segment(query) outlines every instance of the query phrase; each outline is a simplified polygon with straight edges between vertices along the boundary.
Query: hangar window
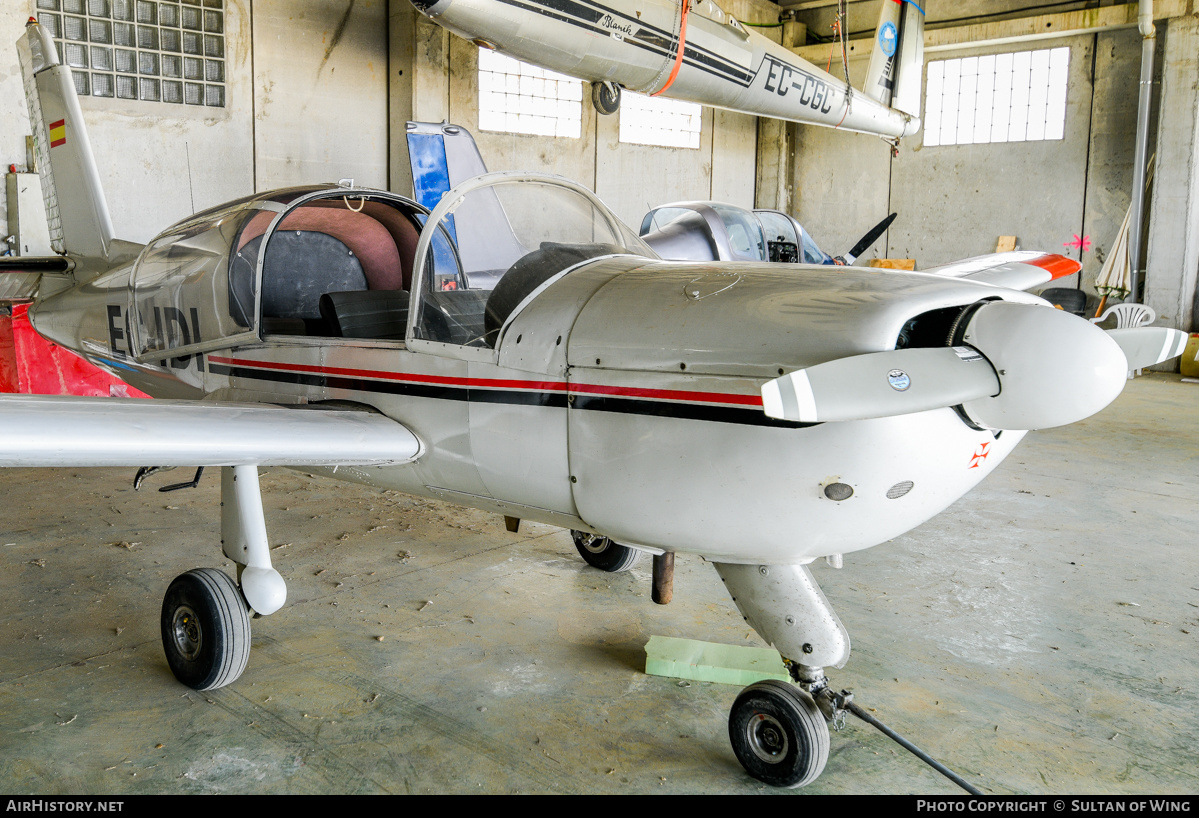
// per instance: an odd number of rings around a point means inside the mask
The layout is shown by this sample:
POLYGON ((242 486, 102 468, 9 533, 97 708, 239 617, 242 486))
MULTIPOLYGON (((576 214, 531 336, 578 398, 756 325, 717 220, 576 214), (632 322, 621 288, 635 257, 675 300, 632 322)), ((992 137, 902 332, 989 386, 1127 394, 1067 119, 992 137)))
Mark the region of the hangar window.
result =
POLYGON ((226 107, 225 44, 225 0, 171 0, 163 3, 152 0, 36 0, 38 21, 54 39, 61 61, 71 67, 77 92, 81 95, 214 107, 226 107))
POLYGON ((582 100, 582 81, 528 64, 487 49, 479 49, 479 126, 481 130, 558 137, 579 138, 581 134, 582 100))
POLYGON ((1064 139, 1070 48, 1055 48, 930 62, 928 66, 926 115, 924 129, 924 146, 1058 140, 1064 139))
POLYGON ((625 91, 621 97, 619 137, 621 142, 668 147, 699 149, 702 115, 702 106, 695 103, 644 95, 625 91))

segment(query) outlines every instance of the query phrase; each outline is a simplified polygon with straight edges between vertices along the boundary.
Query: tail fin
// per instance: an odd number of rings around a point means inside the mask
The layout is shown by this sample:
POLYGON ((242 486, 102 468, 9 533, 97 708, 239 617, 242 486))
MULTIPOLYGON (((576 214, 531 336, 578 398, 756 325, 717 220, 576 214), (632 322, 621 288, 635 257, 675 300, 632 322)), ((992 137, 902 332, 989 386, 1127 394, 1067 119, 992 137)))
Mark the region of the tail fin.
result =
POLYGON ((407 141, 415 195, 419 203, 431 210, 436 207, 445 193, 462 182, 488 171, 471 133, 464 128, 446 122, 440 123, 407 122, 407 141))
POLYGON ((26 34, 18 40, 18 54, 22 69, 52 245, 56 252, 108 260, 113 239, 113 229, 69 66, 62 65, 50 36, 32 17, 26 27, 26 34))
MULTIPOLYGON (((409 121, 407 125, 407 139, 415 197, 420 204, 432 210, 449 190, 476 176, 487 173, 487 168, 472 135, 466 128, 446 122, 426 123, 409 121)), ((493 190, 485 189, 472 195, 448 218, 448 226, 457 244, 463 270, 468 279, 482 271, 504 269, 527 252, 515 237, 502 204, 493 190)))
POLYGON ((923 53, 924 11, 911 0, 883 0, 879 23, 876 33, 876 42, 863 91, 866 95, 879 102, 918 118, 921 111, 921 89, 924 58, 923 53))

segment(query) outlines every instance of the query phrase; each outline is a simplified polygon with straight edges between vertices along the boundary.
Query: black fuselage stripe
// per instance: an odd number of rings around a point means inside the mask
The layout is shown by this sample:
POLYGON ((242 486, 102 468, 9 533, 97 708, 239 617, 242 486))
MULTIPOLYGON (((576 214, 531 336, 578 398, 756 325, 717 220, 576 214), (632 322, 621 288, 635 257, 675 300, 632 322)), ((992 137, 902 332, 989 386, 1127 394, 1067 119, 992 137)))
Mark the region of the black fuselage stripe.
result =
POLYGON ((755 409, 688 403, 678 403, 606 396, 573 395, 572 409, 696 420, 700 421, 784 428, 803 428, 819 424, 797 423, 777 420, 766 415, 759 409, 755 409))
MULTIPOLYGON (((315 387, 453 401, 566 408, 568 404, 567 394, 559 392, 508 390, 380 381, 319 374, 266 370, 209 363, 210 372, 217 375, 315 387)), ((802 428, 816 424, 792 423, 771 418, 758 409, 604 396, 580 395, 572 395, 571 407, 580 410, 687 419, 700 421, 784 428, 802 428)))
POLYGON ((211 364, 210 368, 213 374, 324 388, 445 400, 557 407, 565 408, 567 404, 565 393, 533 391, 478 389, 445 385, 379 381, 320 374, 267 370, 211 364))
MULTIPOLYGON (((620 13, 598 5, 599 12, 568 0, 500 0, 505 3, 578 27, 593 33, 608 35, 607 31, 597 24, 603 13, 624 17, 620 13)), ((730 80, 744 87, 748 87, 757 75, 707 50, 687 42, 684 48, 684 62, 694 68, 721 79, 730 80)), ((647 26, 636 20, 625 18, 640 29, 634 38, 626 38, 624 42, 650 52, 658 56, 669 57, 675 40, 674 33, 647 26)))

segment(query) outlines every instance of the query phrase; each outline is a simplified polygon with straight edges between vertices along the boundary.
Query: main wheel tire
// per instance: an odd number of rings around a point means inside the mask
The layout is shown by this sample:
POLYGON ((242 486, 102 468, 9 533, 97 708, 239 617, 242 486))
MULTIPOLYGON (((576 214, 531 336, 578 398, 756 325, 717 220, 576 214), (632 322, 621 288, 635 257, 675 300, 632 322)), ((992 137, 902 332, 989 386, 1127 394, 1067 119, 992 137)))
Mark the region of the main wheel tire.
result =
POLYGON ((809 784, 822 773, 829 755, 830 739, 827 722, 810 695, 791 684, 777 680, 766 680, 746 687, 737 697, 730 712, 729 731, 732 747, 739 761, 751 776, 773 786, 793 788, 809 784))
POLYGON ((170 585, 165 595, 160 620, 163 645, 168 663, 175 677, 182 683, 196 690, 210 690, 230 684, 241 675, 247 664, 251 644, 248 606, 237 584, 224 572, 211 568, 200 568, 181 574, 170 585))
POLYGON ((602 115, 612 115, 619 110, 621 99, 621 86, 611 82, 593 82, 591 86, 593 107, 602 115))
POLYGON ((628 571, 636 564, 640 556, 641 551, 613 542, 610 538, 572 529, 572 538, 579 553, 588 564, 601 570, 612 573, 628 571))

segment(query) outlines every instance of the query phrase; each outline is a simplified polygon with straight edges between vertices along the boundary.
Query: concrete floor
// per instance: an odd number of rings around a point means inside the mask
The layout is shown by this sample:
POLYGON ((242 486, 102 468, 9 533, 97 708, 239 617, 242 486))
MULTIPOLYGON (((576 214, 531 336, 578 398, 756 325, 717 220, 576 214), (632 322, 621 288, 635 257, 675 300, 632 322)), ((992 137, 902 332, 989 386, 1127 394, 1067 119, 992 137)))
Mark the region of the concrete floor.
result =
MULTIPOLYGON (((200 694, 176 684, 162 656, 157 618, 170 578, 194 566, 227 565, 219 556, 219 478, 207 474, 199 489, 169 494, 131 490, 131 471, 0 470, 3 505, 0 652, 0 792, 40 794, 238 793, 776 793, 744 775, 729 746, 726 717, 738 688, 645 676, 643 646, 652 633, 757 646, 712 569, 697 557, 679 557, 674 602, 665 608, 650 602, 649 560, 629 574, 607 575, 583 566, 564 531, 533 524, 507 534, 499 517, 396 494, 381 494, 276 468, 263 473, 266 513, 277 565, 289 582, 289 605, 254 624, 253 651, 246 674, 231 687, 200 694)), ((859 703, 988 793, 1197 793, 1199 657, 1199 386, 1154 374, 1132 382, 1113 408, 1075 426, 1033 434, 996 473, 942 516, 890 544, 846 557, 843 571, 817 566, 816 574, 854 639, 852 658, 833 684, 854 689, 859 703)), ((834 739, 824 776, 797 793, 957 793, 957 789, 871 728, 853 719, 834 739)))

